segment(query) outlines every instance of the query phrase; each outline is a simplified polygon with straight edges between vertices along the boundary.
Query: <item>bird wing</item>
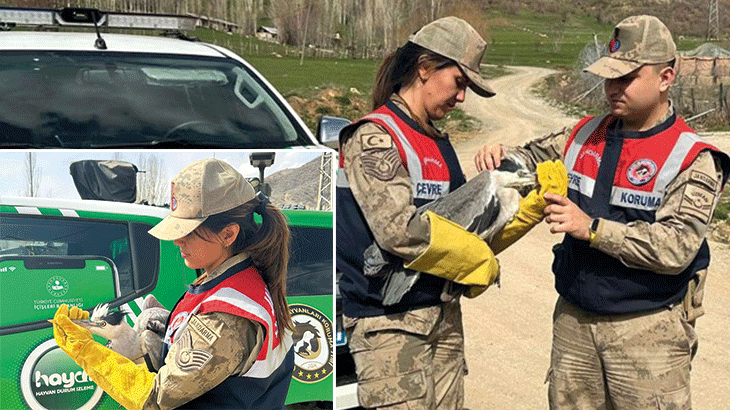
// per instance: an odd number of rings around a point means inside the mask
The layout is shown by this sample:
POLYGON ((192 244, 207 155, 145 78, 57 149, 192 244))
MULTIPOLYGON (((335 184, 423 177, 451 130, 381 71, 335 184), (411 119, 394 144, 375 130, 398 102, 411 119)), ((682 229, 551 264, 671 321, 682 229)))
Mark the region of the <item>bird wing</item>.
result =
POLYGON ((143 355, 145 355, 155 371, 159 370, 162 366, 163 363, 162 352, 163 337, 151 330, 143 330, 140 337, 140 342, 143 355))
MULTIPOLYGON (((429 210, 460 225, 469 231, 488 241, 510 221, 519 209, 520 194, 518 190, 532 189, 536 181, 535 177, 518 158, 503 158, 504 164, 497 170, 481 173, 451 193, 418 208, 419 214, 429 210)), ((364 258, 365 263, 364 271, 367 276, 385 275, 386 281, 382 291, 383 304, 387 306, 398 302, 419 278, 420 273, 402 268, 402 261, 394 264, 391 257, 374 243, 365 251, 364 258)))
POLYGON ((153 294, 148 294, 145 298, 142 305, 142 310, 146 310, 152 308, 163 308, 164 310, 164 307, 156 298, 153 294))
POLYGON ((151 330, 162 335, 164 335, 170 312, 167 309, 156 307, 143 310, 138 316, 133 329, 140 335, 144 330, 151 330))

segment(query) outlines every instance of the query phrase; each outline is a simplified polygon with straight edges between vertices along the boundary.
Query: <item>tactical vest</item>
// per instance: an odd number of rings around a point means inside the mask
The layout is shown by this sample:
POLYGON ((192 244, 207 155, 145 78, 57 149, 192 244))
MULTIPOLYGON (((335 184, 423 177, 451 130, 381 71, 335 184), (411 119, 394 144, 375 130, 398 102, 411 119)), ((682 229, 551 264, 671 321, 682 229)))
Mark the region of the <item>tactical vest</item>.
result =
MULTIPOLYGON (((568 174, 568 197, 590 216, 625 223, 639 220, 653 223, 669 184, 692 163, 701 151, 707 149, 719 152, 716 148, 703 142, 681 119, 674 115, 662 124, 646 132, 623 132, 612 127, 616 118, 609 116, 586 118, 576 126, 566 146, 565 163, 568 174)), ((555 274, 557 292, 569 301, 585 310, 598 314, 616 314, 640 312, 668 306, 682 299, 687 289, 688 282, 699 270, 706 269, 709 264, 709 247, 704 240, 698 253, 686 269, 678 275, 668 275, 627 267, 617 259, 589 246, 589 242, 576 239, 566 234, 563 243, 554 248, 555 258, 552 269, 555 274)))
MULTIPOLYGON (((179 407, 181 409, 283 409, 294 366, 294 355, 290 331, 285 331, 284 337, 280 339, 271 296, 257 269, 253 265, 251 259, 245 259, 214 279, 197 286, 191 285, 188 290, 178 302, 171 313, 164 341, 167 353, 172 345, 184 335, 192 316, 213 312, 222 312, 246 318, 259 323, 265 328, 266 334, 262 348, 251 368, 242 375, 231 376, 210 391, 179 407)), ((191 354, 191 361, 199 360, 191 354)))
MULTIPOLYGON (((400 312, 442 303, 440 297, 446 280, 432 275, 420 275, 419 279, 397 304, 383 307, 381 292, 386 280, 381 277, 366 277, 363 273, 363 251, 374 242, 374 237, 349 187, 344 170, 344 156, 341 154, 337 178, 337 224, 337 269, 341 276, 338 281, 343 301, 344 314, 350 317, 366 317, 400 312)), ((363 122, 373 122, 383 127, 391 137, 410 176, 414 205, 418 207, 449 193, 466 182, 454 150, 447 138, 432 138, 426 135, 417 123, 389 100, 385 105, 342 130, 340 137, 341 143, 353 133, 363 122)))

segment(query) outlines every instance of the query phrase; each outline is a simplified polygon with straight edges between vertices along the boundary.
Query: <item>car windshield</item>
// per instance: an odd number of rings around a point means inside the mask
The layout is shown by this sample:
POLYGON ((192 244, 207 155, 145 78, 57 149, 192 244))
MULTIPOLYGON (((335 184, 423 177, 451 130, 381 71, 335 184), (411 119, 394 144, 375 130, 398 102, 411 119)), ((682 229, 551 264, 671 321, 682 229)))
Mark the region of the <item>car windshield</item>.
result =
POLYGON ((74 148, 207 146, 212 147, 273 148, 312 144, 307 134, 264 83, 245 66, 232 59, 207 57, 108 52, 60 52, 56 51, 6 52, 0 54, 0 146, 57 147, 74 148))

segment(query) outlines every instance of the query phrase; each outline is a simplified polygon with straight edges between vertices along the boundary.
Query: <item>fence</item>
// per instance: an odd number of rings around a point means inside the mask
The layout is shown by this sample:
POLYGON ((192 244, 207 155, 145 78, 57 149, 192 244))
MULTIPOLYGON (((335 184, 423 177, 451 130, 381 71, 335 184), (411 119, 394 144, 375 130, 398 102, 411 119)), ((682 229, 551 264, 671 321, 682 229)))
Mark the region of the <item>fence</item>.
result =
POLYGON ((730 85, 730 58, 695 58, 679 57, 677 69, 677 77, 672 92, 672 98, 680 112, 690 119, 697 118, 713 112, 722 114, 730 121, 730 107, 728 107, 727 96, 730 85))

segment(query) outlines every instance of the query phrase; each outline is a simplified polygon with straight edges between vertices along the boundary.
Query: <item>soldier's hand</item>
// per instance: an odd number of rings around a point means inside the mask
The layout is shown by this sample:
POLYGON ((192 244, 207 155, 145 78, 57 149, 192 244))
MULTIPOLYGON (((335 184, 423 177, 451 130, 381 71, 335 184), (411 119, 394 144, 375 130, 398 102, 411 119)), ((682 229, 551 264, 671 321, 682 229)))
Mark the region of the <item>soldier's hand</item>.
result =
POLYGON ((545 208, 546 222, 551 224, 550 232, 554 234, 557 233, 566 233, 577 239, 586 240, 590 240, 590 227, 592 219, 568 198, 548 192, 543 197, 552 203, 545 208))
POLYGON ((485 170, 492 170, 498 168, 501 164, 501 160, 504 154, 501 144, 490 145, 486 144, 479 150, 478 150, 475 156, 474 161, 478 172, 481 172, 485 170))

